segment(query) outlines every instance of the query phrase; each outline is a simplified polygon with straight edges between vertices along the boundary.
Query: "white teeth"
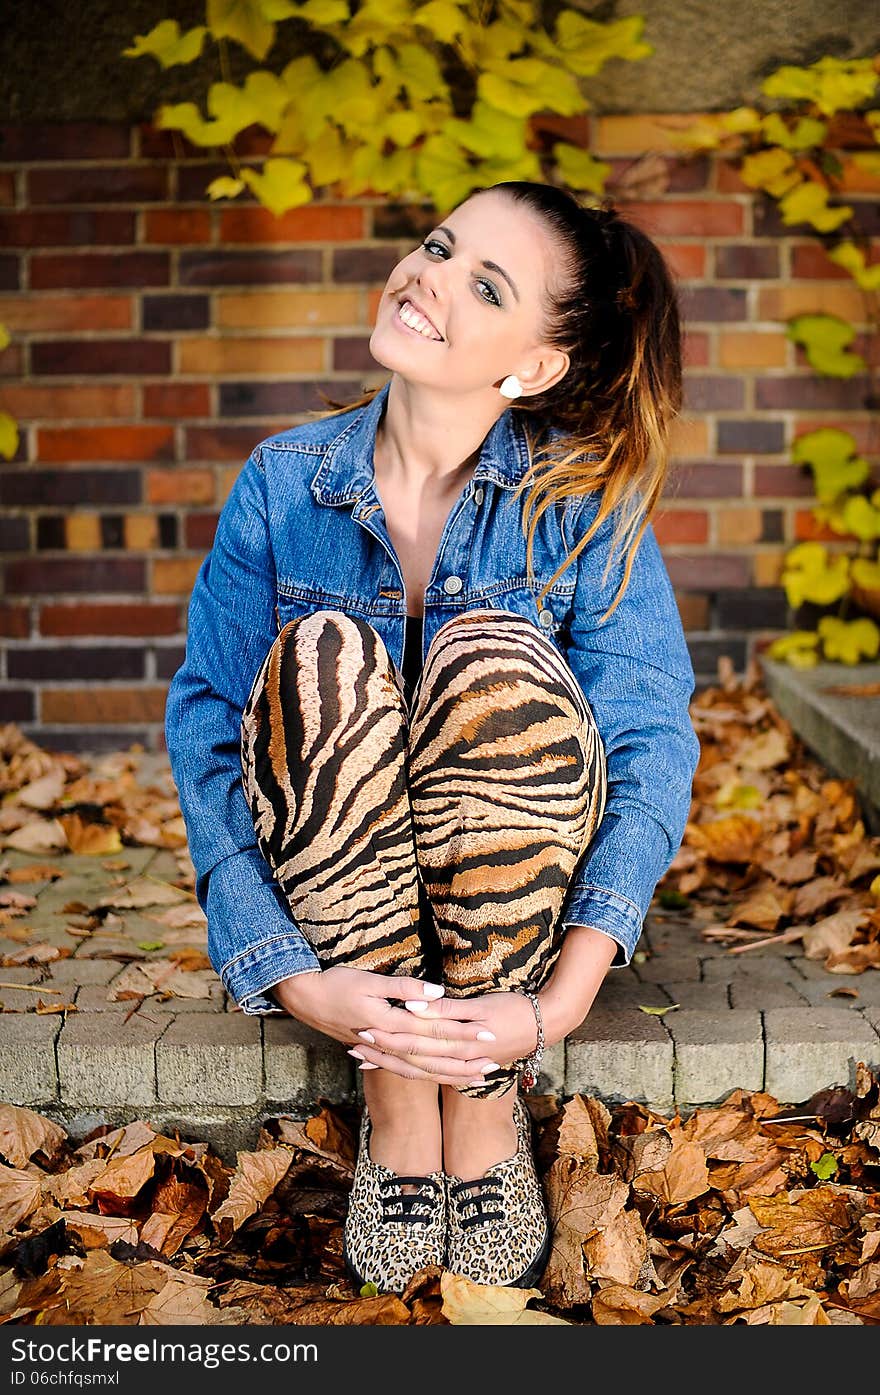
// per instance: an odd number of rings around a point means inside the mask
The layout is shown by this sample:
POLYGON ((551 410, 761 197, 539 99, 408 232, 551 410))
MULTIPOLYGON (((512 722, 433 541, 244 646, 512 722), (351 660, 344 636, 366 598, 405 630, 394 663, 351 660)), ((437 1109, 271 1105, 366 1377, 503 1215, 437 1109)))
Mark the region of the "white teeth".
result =
POLYGON ((399 316, 403 322, 424 336, 436 340, 440 338, 427 320, 416 311, 408 301, 404 301, 400 306, 398 312, 399 316))

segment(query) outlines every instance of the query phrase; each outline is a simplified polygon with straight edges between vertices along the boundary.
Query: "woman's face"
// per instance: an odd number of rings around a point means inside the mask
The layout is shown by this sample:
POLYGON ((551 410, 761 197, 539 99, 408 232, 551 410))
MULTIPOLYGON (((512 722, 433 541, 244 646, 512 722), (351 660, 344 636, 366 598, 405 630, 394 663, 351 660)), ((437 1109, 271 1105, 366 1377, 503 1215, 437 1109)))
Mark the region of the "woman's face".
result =
POLYGON ((560 252, 537 218, 505 196, 487 191, 470 197, 431 231, 422 243, 393 268, 382 295, 369 348, 376 361, 408 381, 458 395, 493 391, 508 374, 517 373, 526 393, 538 391, 562 377, 567 365, 566 356, 543 345, 540 338, 545 291, 560 252))

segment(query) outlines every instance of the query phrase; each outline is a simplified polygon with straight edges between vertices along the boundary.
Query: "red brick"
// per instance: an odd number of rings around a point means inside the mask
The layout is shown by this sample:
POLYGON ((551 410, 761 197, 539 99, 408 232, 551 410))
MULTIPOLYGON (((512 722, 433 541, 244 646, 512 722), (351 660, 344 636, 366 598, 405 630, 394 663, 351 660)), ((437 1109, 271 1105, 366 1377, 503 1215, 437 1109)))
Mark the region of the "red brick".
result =
MULTIPOLYGON (((174 635, 180 632, 182 618, 179 604, 124 604, 75 603, 71 604, 46 604, 41 607, 39 615, 39 631, 46 636, 143 636, 174 635)), ((18 608, 26 615, 24 608, 18 608)))
POLYGON ((184 458, 189 462, 206 461, 238 461, 243 465, 260 439, 271 432, 254 425, 225 425, 218 423, 185 428, 184 458))
POLYGON ((163 722, 167 689, 146 686, 127 688, 116 687, 102 688, 93 685, 85 688, 58 688, 44 690, 41 694, 41 720, 46 723, 100 726, 144 722, 163 722))
POLYGON ((652 521, 658 542, 663 546, 670 543, 699 543, 708 541, 709 531, 709 515, 703 510, 674 509, 656 513, 652 521))
POLYGON ((25 383, 11 383, 3 389, 3 405, 19 423, 47 418, 51 420, 62 418, 134 418, 137 412, 135 385, 127 383, 109 384, 44 385, 25 383))
POLYGON ((130 296, 81 296, 69 295, 59 296, 42 295, 25 297, 19 296, 0 296, 0 320, 11 332, 51 330, 59 332, 131 329, 134 324, 134 299, 130 296))
POLYGON ((167 286, 170 279, 170 258, 167 252, 151 252, 139 251, 127 253, 99 253, 33 254, 30 266, 30 285, 33 290, 61 288, 130 286, 139 289, 148 286, 167 286))
POLYGON ((31 371, 35 374, 56 374, 75 375, 90 373, 111 375, 132 374, 136 375, 169 373, 171 369, 171 345, 166 341, 141 339, 119 340, 75 340, 35 342, 31 344, 31 371))
POLYGON ((793 520, 793 527, 794 537, 798 541, 814 540, 839 543, 850 535, 842 534, 834 530, 827 524, 816 519, 812 511, 795 509, 793 520))
POLYGON ((143 416, 147 418, 156 417, 177 419, 183 417, 208 417, 211 413, 210 385, 206 384, 157 383, 143 385, 143 416))
POLYGON ((85 151, 92 160, 126 159, 131 151, 131 137, 128 124, 97 121, 45 121, 41 122, 9 122, 0 124, 0 162, 20 163, 66 159, 81 161, 85 151))
POLYGON ((35 712, 34 694, 31 690, 3 687, 0 691, 0 722, 29 722, 34 720, 35 712))
POLYGON ((46 462, 135 461, 148 461, 172 459, 174 455, 174 436, 172 427, 128 424, 124 426, 90 427, 40 428, 37 432, 37 453, 40 460, 46 462))
POLYGON ((0 215, 0 246, 31 248, 41 247, 113 244, 134 244, 137 225, 134 212, 119 210, 86 210, 74 212, 24 210, 0 215))
MULTIPOLYGON (((797 243, 791 249, 791 274, 793 278, 804 279, 834 280, 849 279, 851 273, 831 261, 821 245, 809 243, 797 243)), ((878 258, 869 255, 867 259, 870 264, 874 264, 878 258)))
POLYGON ((144 593, 146 589, 145 561, 125 558, 61 559, 47 559, 34 557, 8 562, 3 570, 6 594, 27 595, 64 594, 69 592, 101 594, 117 592, 144 593))
POLYGON ((152 504, 186 503, 191 504, 203 504, 213 502, 215 495, 215 480, 213 472, 207 469, 186 469, 177 468, 166 470, 152 470, 147 474, 146 493, 147 501, 152 504))
POLYGON ((208 551, 213 544, 218 518, 218 514, 214 513, 192 513, 187 516, 185 522, 185 546, 192 550, 208 551))
POLYGON ((28 607, 23 605, 8 605, 0 603, 0 635, 11 638, 28 638, 30 631, 30 620, 28 607))
POLYGON ((355 205, 329 205, 311 204, 290 210, 279 218, 263 207, 234 207, 222 210, 219 237, 220 245, 284 242, 340 242, 363 239, 366 235, 364 207, 355 205))
POLYGON ((78 167, 46 168, 27 172, 26 201, 29 205, 50 204, 84 204, 122 202, 135 204, 166 199, 168 194, 168 168, 161 165, 151 164, 111 166, 101 164, 78 167))
POLYGON ((624 217, 656 239, 666 236, 707 237, 726 237, 741 236, 745 230, 745 207, 730 200, 714 199, 682 199, 658 201, 645 200, 631 203, 619 202, 617 206, 624 217))
POLYGON ((185 244, 208 243, 211 239, 211 215, 208 210, 182 209, 150 209, 145 211, 144 220, 144 243, 185 244))

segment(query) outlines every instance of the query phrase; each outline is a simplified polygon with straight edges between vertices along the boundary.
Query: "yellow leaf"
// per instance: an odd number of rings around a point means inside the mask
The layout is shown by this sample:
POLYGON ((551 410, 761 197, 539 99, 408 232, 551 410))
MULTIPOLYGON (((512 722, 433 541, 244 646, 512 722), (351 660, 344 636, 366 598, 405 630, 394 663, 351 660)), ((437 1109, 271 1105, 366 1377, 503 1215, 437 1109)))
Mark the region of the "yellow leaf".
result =
POLYGON ((372 61, 376 75, 389 83, 396 91, 403 87, 411 96, 428 97, 448 92, 438 60, 429 50, 413 43, 401 43, 394 49, 386 47, 377 50, 372 61))
POLYGON ((246 187, 245 182, 241 179, 228 176, 219 176, 210 182, 206 189, 209 198, 213 201, 222 198, 234 198, 246 187))
POLYGON ((787 327, 787 338, 803 346, 811 366, 824 375, 847 378, 866 370, 865 361, 860 355, 846 352, 846 347, 855 337, 855 330, 851 324, 832 315, 818 314, 798 316, 789 321, 787 327))
POLYGON ((261 203, 277 216, 293 208, 309 202, 312 197, 312 191, 304 179, 306 168, 301 162, 282 157, 266 159, 262 173, 251 169, 242 169, 242 178, 253 191, 261 203))
POLYGON ((456 140, 467 150, 484 158, 500 158, 517 159, 525 148, 527 125, 526 117, 511 115, 478 98, 474 104, 471 114, 467 120, 451 119, 445 123, 445 131, 450 139, 456 140))
POLYGON ((775 197, 780 197, 800 182, 801 177, 791 156, 787 150, 774 148, 748 155, 742 160, 739 172, 741 178, 749 187, 763 189, 775 197))
POLYGON ((798 630, 780 637, 769 645, 765 651, 768 658, 787 662, 792 668, 805 669, 816 666, 818 659, 817 651, 818 637, 816 633, 798 630))
POLYGON ((472 190, 479 186, 480 180, 461 148, 444 134, 438 134, 428 138, 418 152, 416 158, 416 171, 420 186, 428 192, 433 203, 438 207, 451 207, 468 196, 472 190))
POLYGON ((6 460, 11 460, 17 453, 19 442, 19 430, 16 422, 6 411, 0 411, 0 452, 6 460))
POLYGON ((560 177, 571 189, 586 190, 596 195, 604 193, 606 181, 613 168, 609 163, 599 160, 589 152, 570 144, 558 143, 552 147, 560 177))
POLYGON ((797 438, 792 449, 792 459, 797 463, 807 464, 812 470, 818 499, 824 503, 833 500, 845 491, 859 486, 867 480, 870 470, 868 461, 856 455, 856 444, 851 434, 834 428, 821 428, 797 438))
POLYGON ((796 545, 790 550, 785 559, 786 565, 781 578, 790 606, 797 609, 805 600, 820 605, 830 605, 848 592, 850 583, 849 571, 850 559, 842 554, 828 559, 826 547, 820 543, 811 541, 796 545))
POLYGON ((204 26, 197 26, 182 34, 178 20, 164 20, 157 24, 148 34, 136 37, 132 46, 122 50, 122 56, 154 56, 165 69, 174 65, 192 62, 200 56, 205 36, 209 30, 204 26))
POLYGON ((819 620, 817 628, 823 643, 825 657, 830 661, 838 661, 852 665, 859 663, 861 658, 874 659, 880 650, 880 631, 874 621, 866 617, 847 622, 832 616, 825 616, 819 620))
POLYGON ((632 16, 605 23, 596 22, 573 9, 562 9, 557 21, 555 38, 557 51, 568 69, 579 76, 594 76, 611 59, 637 61, 652 56, 655 51, 654 47, 641 39, 645 24, 644 16, 632 16))
POLYGON ((340 30, 337 38, 354 57, 361 57, 369 50, 385 42, 396 33, 406 34, 411 32, 414 16, 414 7, 410 0, 364 0, 354 18, 340 30))
POLYGON ((450 0, 430 0, 418 9, 412 17, 417 26, 428 29, 441 43, 450 43, 463 32, 469 22, 458 6, 450 0))
POLYGON ((214 38, 229 38, 243 46, 259 61, 263 60, 274 42, 276 32, 274 20, 287 18, 297 15, 296 7, 287 0, 207 0, 207 24, 214 38))
POLYGON ((761 123, 764 138, 768 143, 786 150, 800 152, 822 146, 827 130, 827 124, 813 117, 803 116, 797 119, 793 126, 789 126, 782 113, 772 112, 763 117, 761 123))
MULTIPOLYGON (((851 241, 845 239, 827 254, 829 259, 849 272, 861 288, 868 291, 880 290, 880 263, 867 267, 863 250, 851 241)), ((880 163, 880 153, 872 157, 880 163)), ((874 172, 880 174, 880 167, 874 172)))
POLYGON ((799 100, 815 104, 823 115, 829 116, 840 110, 848 110, 867 102, 872 98, 877 85, 877 74, 871 59, 852 59, 842 60, 826 56, 806 68, 783 65, 762 82, 762 90, 767 97, 799 100))
POLYGON ((854 495, 845 500, 842 511, 845 531, 865 541, 869 541, 880 536, 880 509, 874 508, 864 495, 854 495))
POLYGON ((514 116, 528 116, 538 111, 551 111, 566 115, 573 115, 583 110, 583 97, 573 75, 535 58, 520 58, 506 62, 501 72, 483 71, 478 77, 477 92, 489 105, 514 116))
POLYGON ((832 209, 828 204, 828 190, 811 180, 805 180, 780 199, 779 208, 783 223, 790 225, 807 222, 820 233, 832 232, 853 216, 854 210, 847 204, 832 209))
POLYGON ((880 563, 864 558, 857 558, 852 560, 851 569, 852 579, 861 587, 867 590, 880 590, 880 563))

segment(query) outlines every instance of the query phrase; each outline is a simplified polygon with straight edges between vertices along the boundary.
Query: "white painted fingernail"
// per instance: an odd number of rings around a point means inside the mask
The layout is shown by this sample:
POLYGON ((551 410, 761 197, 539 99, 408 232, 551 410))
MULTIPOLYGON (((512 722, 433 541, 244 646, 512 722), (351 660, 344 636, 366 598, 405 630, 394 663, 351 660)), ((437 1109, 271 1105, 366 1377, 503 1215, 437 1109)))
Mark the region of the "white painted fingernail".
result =
POLYGON ((501 1068, 499 1064, 492 1061, 488 1061, 482 1068, 483 1072, 493 1071, 501 1068))
POLYGON ((496 1036, 491 1031, 485 1030, 481 1030, 476 1035, 476 1040, 488 1041, 492 1041, 496 1040, 496 1036))
POLYGON ((358 1036, 370 1044, 375 1044, 375 1038, 372 1033, 367 1030, 359 1030, 357 1033, 358 1036))
POLYGON ((423 1001, 413 1000, 413 1001, 404 1001, 404 1007, 414 1013, 424 1013, 428 1011, 429 1004, 423 1001))
POLYGON ((361 1061, 365 1059, 362 1053, 355 1049, 349 1049, 348 1052, 351 1056, 361 1061))
POLYGON ((359 1067, 360 1070, 378 1069, 379 1067, 374 1063, 363 1061, 359 1067))
POLYGON ((429 999, 438 999, 444 996, 445 990, 444 986, 430 983, 425 983, 423 990, 424 996, 429 999))

